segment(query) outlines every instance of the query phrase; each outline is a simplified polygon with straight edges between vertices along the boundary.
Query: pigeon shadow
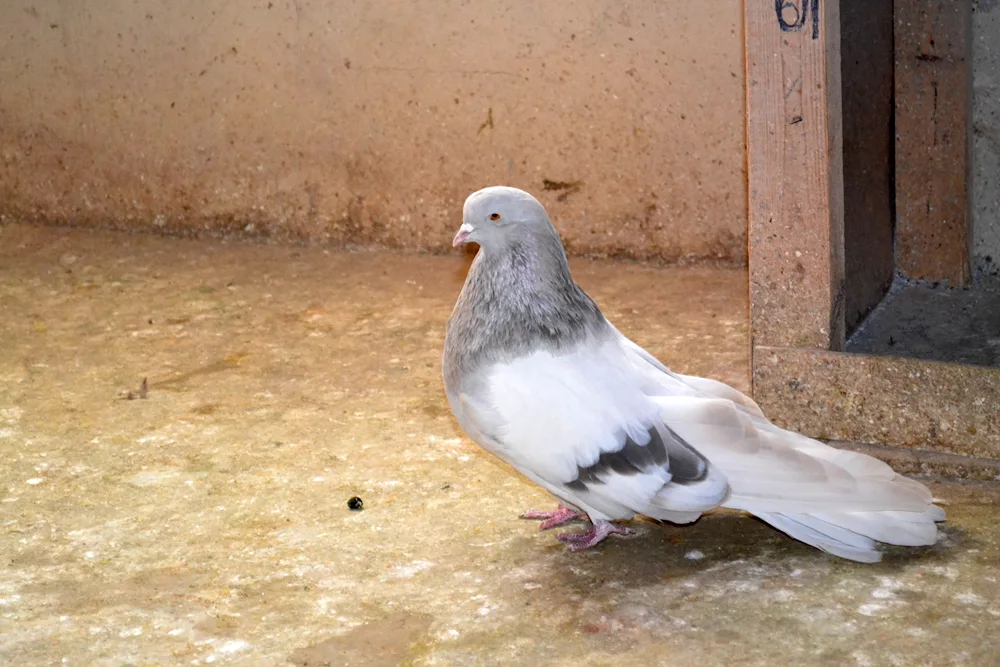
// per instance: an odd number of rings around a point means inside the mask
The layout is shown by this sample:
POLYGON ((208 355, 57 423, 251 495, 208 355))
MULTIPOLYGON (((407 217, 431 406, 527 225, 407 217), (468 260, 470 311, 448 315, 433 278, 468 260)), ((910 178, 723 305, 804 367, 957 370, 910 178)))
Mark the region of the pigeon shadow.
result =
POLYGON ((751 516, 734 511, 722 510, 705 515, 695 523, 683 526, 643 519, 632 522, 637 534, 627 537, 611 537, 592 549, 575 553, 555 538, 557 532, 583 530, 583 524, 571 524, 565 528, 542 532, 537 537, 515 540, 518 549, 532 548, 526 544, 531 539, 552 542, 535 547, 545 552, 545 576, 550 586, 562 586, 568 594, 587 595, 594 587, 609 584, 621 589, 637 589, 672 580, 712 573, 715 578, 746 577, 748 572, 764 576, 780 576, 809 570, 844 577, 866 574, 891 576, 916 563, 943 565, 955 559, 958 554, 976 546, 974 541, 959 528, 945 524, 941 526, 941 536, 935 545, 923 548, 883 547, 883 560, 877 564, 857 563, 830 555, 792 538, 751 516))

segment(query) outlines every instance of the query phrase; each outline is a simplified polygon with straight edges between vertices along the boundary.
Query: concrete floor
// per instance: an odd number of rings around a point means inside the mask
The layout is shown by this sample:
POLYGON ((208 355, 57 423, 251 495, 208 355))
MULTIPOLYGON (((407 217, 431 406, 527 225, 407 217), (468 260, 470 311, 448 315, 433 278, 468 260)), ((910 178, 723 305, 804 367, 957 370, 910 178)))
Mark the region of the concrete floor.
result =
MULTIPOLYGON (((997 486, 931 482, 949 510, 950 526, 938 546, 921 553, 895 552, 875 567, 838 561, 740 515, 716 514, 686 528, 640 523, 638 534, 577 555, 517 516, 525 508, 552 506, 549 497, 496 463, 461 436, 446 407, 438 374, 444 326, 469 258, 425 257, 214 243, 8 225, 0 229, 0 545, 0 663, 12 665, 703 665, 996 665, 1000 659, 1000 529, 997 486), (355 494, 365 501, 362 512, 346 508, 355 494), (149 378, 147 398, 135 397, 143 377, 149 378)), ((746 389, 745 274, 734 270, 653 268, 621 263, 575 261, 576 275, 620 328, 678 370, 714 376, 746 389)))

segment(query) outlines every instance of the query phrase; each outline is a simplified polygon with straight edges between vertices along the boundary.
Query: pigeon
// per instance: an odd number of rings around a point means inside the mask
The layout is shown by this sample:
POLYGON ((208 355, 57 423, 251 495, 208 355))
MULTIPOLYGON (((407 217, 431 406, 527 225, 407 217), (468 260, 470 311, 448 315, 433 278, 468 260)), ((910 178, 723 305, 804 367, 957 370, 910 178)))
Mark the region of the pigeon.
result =
POLYGON ((772 424, 750 397, 719 381, 676 373, 617 330, 572 277, 560 237, 541 203, 528 192, 496 185, 469 195, 453 246, 474 242, 480 246, 448 323, 443 358, 443 382, 449 405, 463 431, 475 442, 558 499, 555 511, 529 511, 521 517, 540 520, 543 531, 577 520, 590 520, 589 530, 557 535, 575 551, 593 547, 611 535, 634 534, 624 522, 639 516, 685 525, 720 507, 749 513, 796 539, 840 558, 869 563, 882 559, 880 543, 914 547, 934 544, 945 514, 924 485, 894 472, 888 464, 860 453, 839 449, 772 424))

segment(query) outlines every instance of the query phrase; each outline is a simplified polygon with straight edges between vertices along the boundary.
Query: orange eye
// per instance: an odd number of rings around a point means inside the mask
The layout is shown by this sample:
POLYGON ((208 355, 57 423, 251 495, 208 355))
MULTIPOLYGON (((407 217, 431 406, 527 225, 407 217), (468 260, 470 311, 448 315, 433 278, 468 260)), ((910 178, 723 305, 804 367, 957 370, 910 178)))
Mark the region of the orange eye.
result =
POLYGON ((499 220, 501 216, 500 215, 499 213, 493 213, 489 216, 491 221, 495 221, 499 220))

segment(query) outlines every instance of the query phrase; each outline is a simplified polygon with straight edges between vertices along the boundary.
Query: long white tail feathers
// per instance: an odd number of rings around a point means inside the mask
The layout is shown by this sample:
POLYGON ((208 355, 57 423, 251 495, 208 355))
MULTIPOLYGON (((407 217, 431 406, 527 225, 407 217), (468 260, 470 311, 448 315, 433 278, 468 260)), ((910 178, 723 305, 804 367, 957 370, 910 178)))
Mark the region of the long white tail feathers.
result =
MULTIPOLYGON (((831 498, 819 508, 806 497, 796 504, 794 492, 775 508, 775 498, 783 493, 776 487, 774 497, 731 497, 726 506, 746 511, 797 539, 836 556, 865 563, 879 562, 882 556, 876 543, 912 547, 933 545, 937 541, 938 531, 937 523, 946 520, 944 509, 933 504, 933 498, 926 486, 892 472, 889 466, 878 460, 858 453, 839 450, 799 435, 786 432, 798 451, 824 461, 850 473, 857 483, 857 495, 836 500, 831 498)), ((733 484, 737 491, 741 485, 737 482, 733 484)))
POLYGON ((673 396, 656 398, 666 423, 704 456, 728 481, 731 493, 722 506, 748 512, 797 539, 829 553, 859 562, 876 562, 882 558, 877 543, 905 546, 928 546, 937 542, 937 522, 945 520, 944 510, 933 504, 933 496, 924 485, 895 473, 886 463, 861 453, 833 448, 816 440, 780 428, 743 403, 724 398, 673 396))
POLYGON ((830 503, 822 509, 803 503, 800 512, 794 511, 794 502, 774 512, 773 499, 757 498, 730 499, 731 504, 748 512, 797 539, 836 556, 865 563, 878 562, 883 557, 877 546, 878 542, 899 546, 930 546, 936 542, 938 534, 937 523, 946 519, 944 509, 933 504, 933 498, 927 488, 917 482, 892 472, 889 466, 878 460, 858 453, 839 450, 795 434, 795 439, 799 451, 834 464, 852 474, 858 482, 858 497, 830 503), (859 508, 855 502, 861 498, 869 498, 871 505, 859 508))
POLYGON ((810 514, 788 514, 769 512, 751 513, 794 538, 829 553, 850 560, 872 564, 881 560, 882 554, 877 546, 878 542, 900 546, 933 546, 937 538, 936 521, 945 521, 945 513, 940 507, 932 505, 924 512, 865 512, 810 514))

